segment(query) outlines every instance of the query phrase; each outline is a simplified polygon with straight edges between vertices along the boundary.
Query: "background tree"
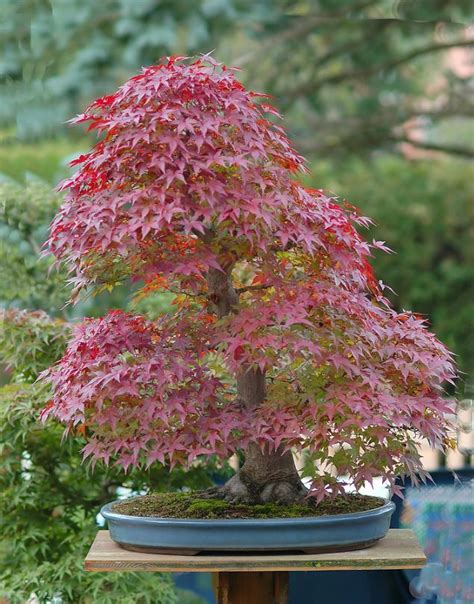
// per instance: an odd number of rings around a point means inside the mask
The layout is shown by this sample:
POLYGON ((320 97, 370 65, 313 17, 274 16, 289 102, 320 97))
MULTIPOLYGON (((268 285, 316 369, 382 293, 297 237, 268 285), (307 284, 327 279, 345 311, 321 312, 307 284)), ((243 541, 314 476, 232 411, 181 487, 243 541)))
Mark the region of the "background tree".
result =
POLYGON ((219 38, 238 28, 239 22, 252 16, 252 4, 243 0, 197 0, 190 3, 186 0, 81 0, 77 2, 65 2, 53 0, 2 0, 0 4, 5 25, 0 37, 3 48, 0 76, 2 83, 0 90, 0 123, 7 124, 16 123, 16 134, 21 138, 56 135, 63 122, 92 98, 114 88, 142 65, 154 63, 160 56, 177 52, 190 53, 210 50, 219 38))
POLYGON ((304 1, 284 0, 269 3, 265 0, 215 0, 159 2, 155 0, 120 0, 70 2, 2 0, 6 26, 2 31, 4 56, 0 94, 3 124, 17 124, 17 136, 29 138, 58 132, 63 121, 97 95, 111 91, 130 74, 166 54, 205 52, 217 47, 219 56, 231 64, 244 67, 248 84, 275 94, 279 108, 291 117, 292 135, 304 151, 332 156, 367 153, 376 149, 399 149, 400 143, 472 157, 472 119, 473 111, 470 84, 472 72, 467 64, 458 71, 462 56, 452 56, 452 50, 472 47, 473 41, 467 27, 472 19, 472 3, 467 0, 399 0, 308 0, 304 1), (458 133, 450 139, 449 133, 454 127, 458 133), (470 134, 466 132, 467 123, 471 124, 470 134), (425 135, 416 136, 419 128, 425 135))
POLYGON ((474 41, 468 26, 472 18, 472 5, 468 0, 454 3, 449 0, 424 1, 346 0, 335 2, 328 0, 297 2, 282 0, 263 14, 259 24, 257 41, 240 56, 235 48, 236 65, 246 67, 248 81, 273 94, 279 107, 293 123, 292 134, 304 151, 322 157, 347 158, 351 153, 360 156, 382 149, 399 151, 407 146, 469 157, 474 155, 472 121, 474 113, 471 90, 473 71, 469 66, 468 49, 473 47, 474 41), (445 126, 455 128, 456 134, 450 137, 445 126))

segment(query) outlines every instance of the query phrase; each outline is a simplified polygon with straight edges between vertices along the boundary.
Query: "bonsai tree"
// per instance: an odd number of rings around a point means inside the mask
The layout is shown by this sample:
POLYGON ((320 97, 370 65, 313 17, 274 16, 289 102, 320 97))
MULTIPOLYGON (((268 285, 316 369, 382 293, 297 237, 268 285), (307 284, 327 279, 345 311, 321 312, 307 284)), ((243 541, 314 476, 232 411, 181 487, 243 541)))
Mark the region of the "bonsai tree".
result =
POLYGON ((111 95, 96 100, 73 123, 88 122, 101 138, 91 151, 72 162, 81 166, 73 177, 61 184, 67 197, 51 227, 49 250, 69 267, 76 297, 83 288, 110 288, 125 280, 141 283, 140 297, 162 289, 175 293, 173 311, 155 321, 119 310, 78 325, 63 358, 44 375, 54 390, 42 416, 53 416, 67 424, 66 431, 87 435, 84 457, 131 466, 159 463, 189 467, 198 455, 225 458, 242 451, 245 460, 239 471, 223 486, 207 493, 233 502, 298 502, 309 493, 318 500, 343 493, 349 483, 358 488, 375 477, 384 477, 393 487, 396 475, 424 476, 416 444, 423 438, 439 449, 450 443, 445 415, 451 408, 442 395, 442 384, 455 378, 450 352, 427 330, 423 319, 409 312, 396 313, 389 305, 368 261, 373 249, 388 250, 382 242, 366 243, 357 230, 371 223, 351 205, 337 202, 319 190, 307 190, 293 178, 304 170, 304 159, 294 150, 277 122, 278 112, 264 101, 265 95, 246 91, 229 69, 207 56, 191 62, 176 57, 146 68, 111 95), (310 479, 304 487, 291 452, 304 452, 303 474, 310 479))

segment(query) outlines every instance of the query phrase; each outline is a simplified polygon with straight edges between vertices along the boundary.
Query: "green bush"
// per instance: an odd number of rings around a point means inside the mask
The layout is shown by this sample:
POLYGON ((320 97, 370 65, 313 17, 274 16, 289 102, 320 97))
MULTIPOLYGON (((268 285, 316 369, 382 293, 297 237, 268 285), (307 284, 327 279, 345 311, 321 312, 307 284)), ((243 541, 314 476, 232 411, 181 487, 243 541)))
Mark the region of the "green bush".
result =
POLYGON ((65 285, 65 274, 54 271, 47 275, 52 261, 48 258, 39 258, 42 246, 47 236, 49 224, 61 201, 60 195, 54 192, 48 184, 40 181, 32 181, 24 185, 13 182, 0 182, 0 305, 33 308, 43 308, 51 312, 58 312, 66 300, 68 295, 65 285))
POLYGON ((69 174, 70 170, 67 165, 68 161, 79 154, 83 148, 87 148, 89 144, 79 139, 70 139, 64 138, 47 140, 34 143, 25 143, 15 140, 9 132, 1 131, 0 136, 0 174, 23 184, 30 174, 53 185, 69 174))
MULTIPOLYGON (((92 297, 75 307, 62 308, 69 295, 64 272, 48 274, 50 259, 39 259, 40 248, 47 235, 48 225, 61 199, 46 183, 31 181, 24 185, 12 182, 0 182, 0 306, 5 307, 0 316, 0 365, 3 369, 2 381, 9 381, 0 391, 0 599, 5 598, 11 604, 24 604, 33 592, 41 604, 47 604, 56 593, 64 604, 173 604, 199 601, 174 588, 169 575, 146 573, 87 573, 83 571, 83 560, 98 528, 95 517, 103 504, 116 498, 118 489, 170 491, 187 488, 198 489, 211 484, 209 473, 222 471, 211 463, 194 467, 190 472, 170 471, 160 466, 146 471, 134 470, 126 475, 116 467, 97 466, 93 469, 81 463, 81 449, 86 442, 79 437, 62 442, 63 427, 53 422, 41 424, 39 414, 49 398, 49 390, 35 381, 39 373, 57 361, 63 354, 71 327, 71 319, 98 314, 111 305, 127 307, 131 288, 119 288, 111 294, 92 297), (42 309, 48 310, 56 316, 50 316, 42 309)), ((158 296, 148 310, 157 314, 167 309, 169 301, 158 296)))
MULTIPOLYGON (((83 569, 83 560, 97 530, 94 518, 102 504, 114 498, 114 487, 123 483, 123 476, 112 470, 96 469, 93 475, 80 461, 80 445, 71 442, 61 443, 62 427, 55 426, 42 427, 38 421, 38 411, 46 395, 35 384, 6 386, 0 390, 0 506, 1 511, 0 554, 0 594, 12 604, 23 604, 33 592, 42 603, 51 599, 54 594, 60 594, 62 602, 74 604, 142 603, 174 604, 178 601, 169 576, 143 573, 86 573, 83 569)), ((125 483, 133 488, 143 487, 149 480, 135 475, 125 483)))

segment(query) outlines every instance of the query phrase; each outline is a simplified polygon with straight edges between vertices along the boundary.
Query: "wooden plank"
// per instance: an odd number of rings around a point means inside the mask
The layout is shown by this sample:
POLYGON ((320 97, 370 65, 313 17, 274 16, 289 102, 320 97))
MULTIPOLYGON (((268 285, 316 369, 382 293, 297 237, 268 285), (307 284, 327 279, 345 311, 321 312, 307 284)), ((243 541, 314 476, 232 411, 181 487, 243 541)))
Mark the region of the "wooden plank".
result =
POLYGON ((122 548, 110 539, 108 531, 99 531, 85 561, 85 570, 90 571, 139 571, 162 572, 221 572, 298 571, 353 570, 375 570, 414 569, 423 567, 426 562, 425 556, 413 532, 408 529, 391 529, 385 538, 372 547, 364 550, 337 553, 289 555, 279 554, 250 555, 233 553, 217 555, 198 554, 194 556, 151 554, 129 551, 122 548))

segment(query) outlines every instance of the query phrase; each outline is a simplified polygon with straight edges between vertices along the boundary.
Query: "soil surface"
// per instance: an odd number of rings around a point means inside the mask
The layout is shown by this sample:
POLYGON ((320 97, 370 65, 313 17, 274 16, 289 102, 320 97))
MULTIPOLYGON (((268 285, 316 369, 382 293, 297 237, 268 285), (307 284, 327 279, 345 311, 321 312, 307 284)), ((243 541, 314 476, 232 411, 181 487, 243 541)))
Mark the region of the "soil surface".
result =
POLYGON ((111 508, 114 512, 132 516, 147 517, 202 519, 234 519, 265 518, 289 518, 330 515, 366 511, 382 506, 386 501, 381 498, 356 494, 349 494, 325 501, 318 504, 312 499, 308 498, 307 503, 287 506, 272 503, 255 505, 232 504, 220 499, 208 499, 200 498, 200 492, 192 493, 159 493, 131 498, 117 503, 111 508))

